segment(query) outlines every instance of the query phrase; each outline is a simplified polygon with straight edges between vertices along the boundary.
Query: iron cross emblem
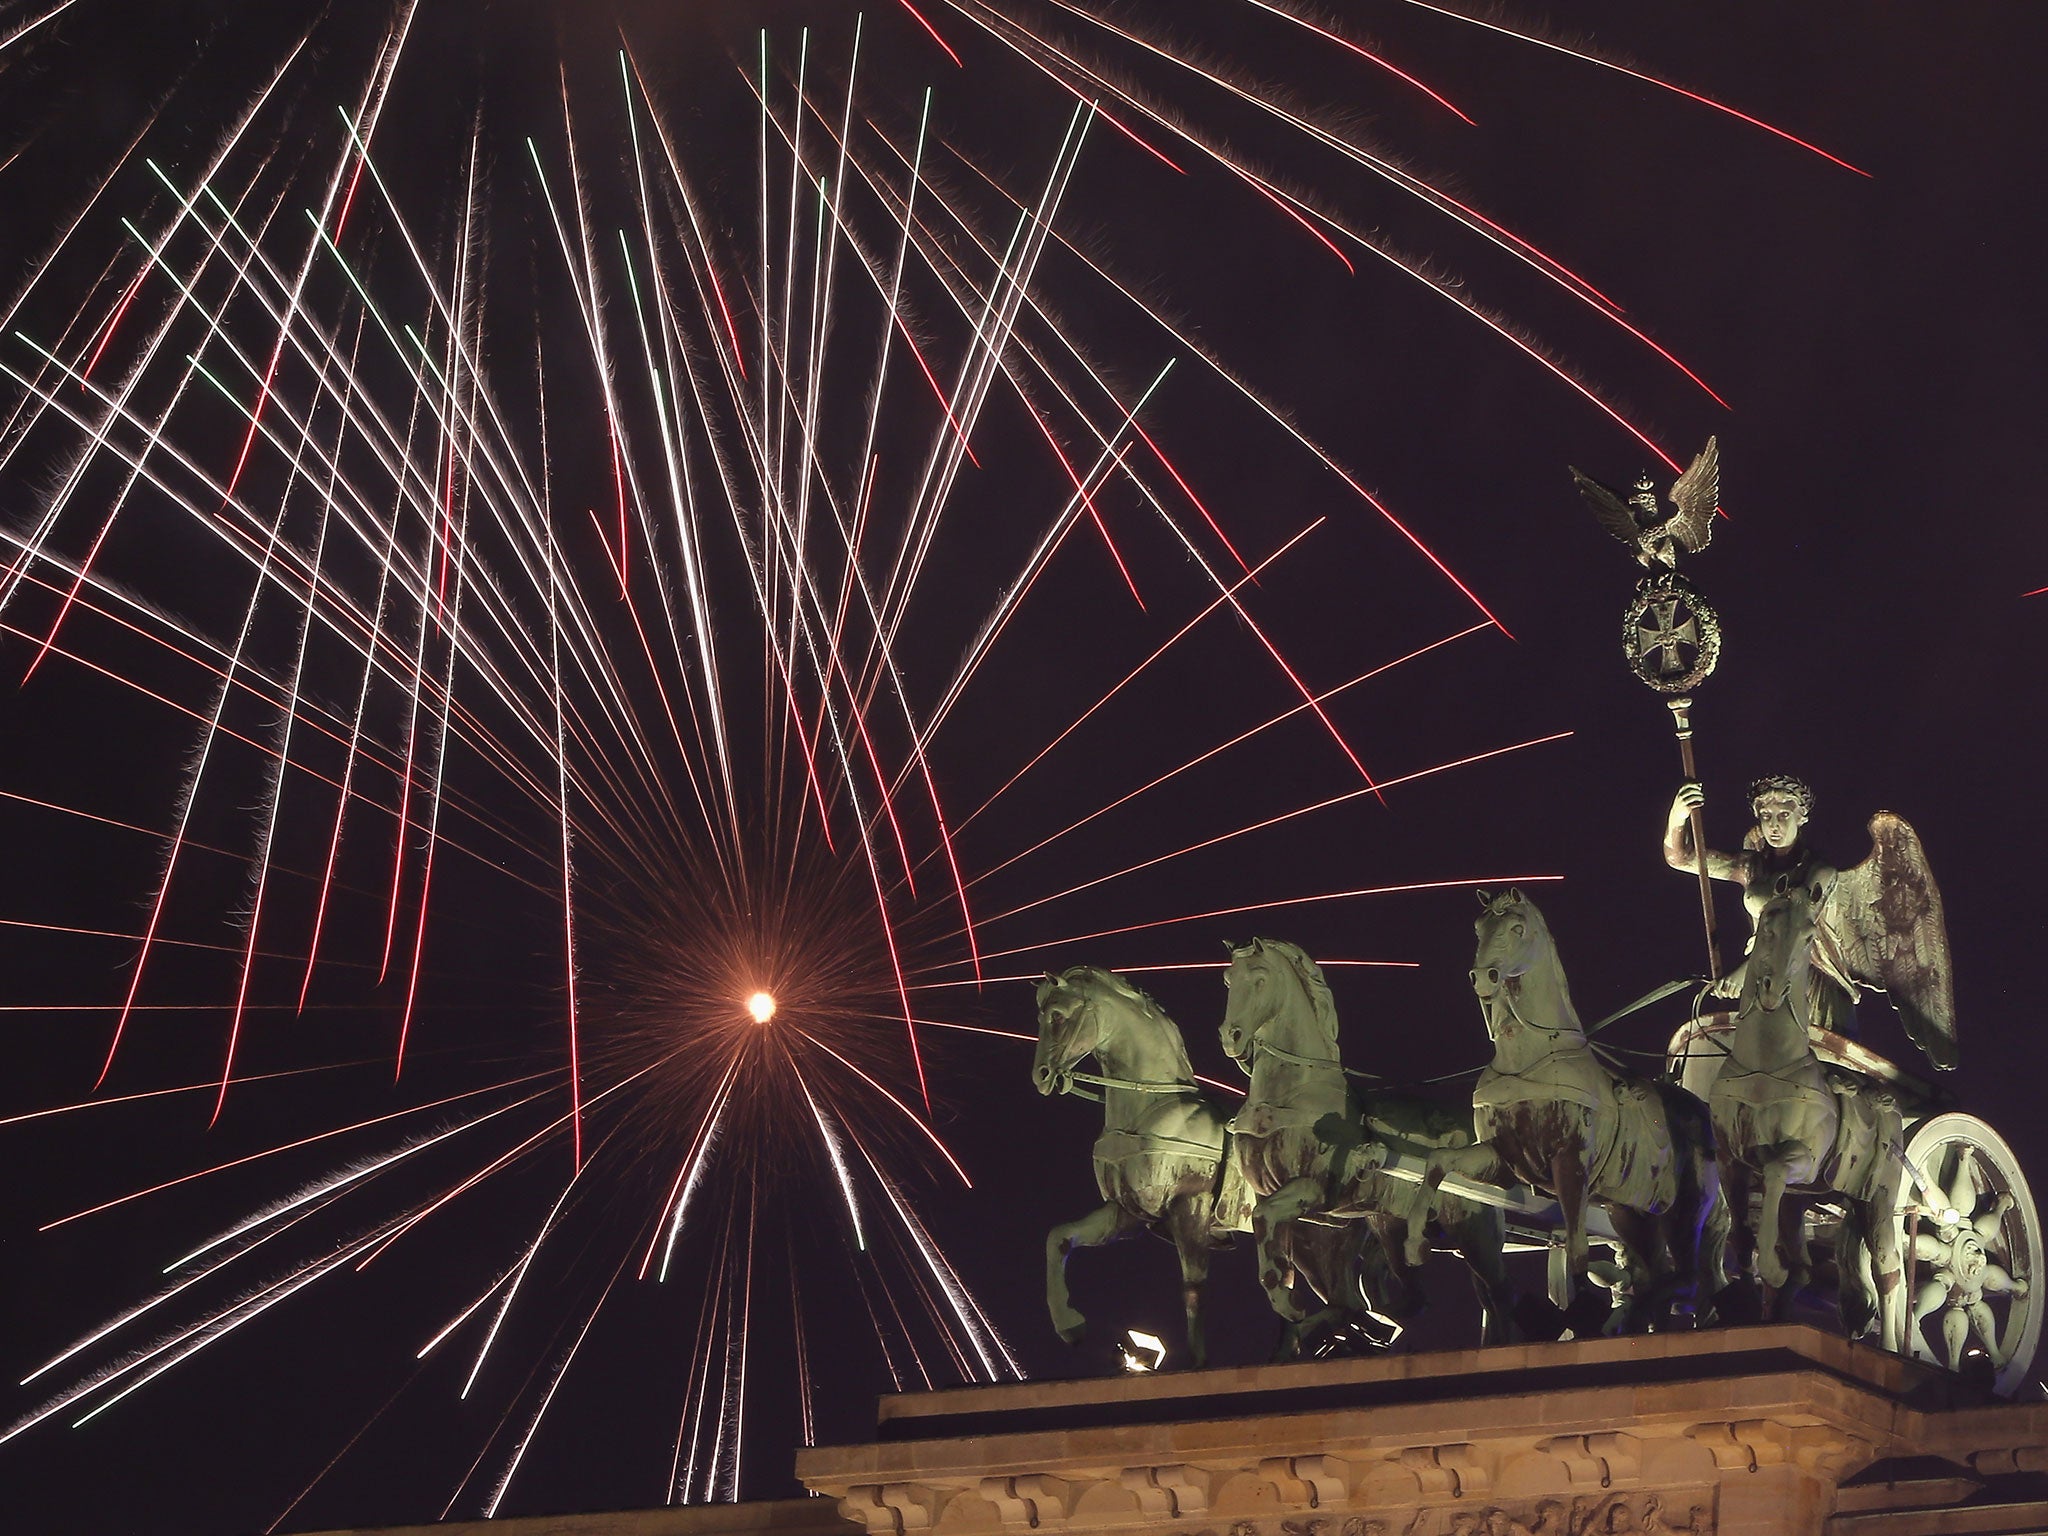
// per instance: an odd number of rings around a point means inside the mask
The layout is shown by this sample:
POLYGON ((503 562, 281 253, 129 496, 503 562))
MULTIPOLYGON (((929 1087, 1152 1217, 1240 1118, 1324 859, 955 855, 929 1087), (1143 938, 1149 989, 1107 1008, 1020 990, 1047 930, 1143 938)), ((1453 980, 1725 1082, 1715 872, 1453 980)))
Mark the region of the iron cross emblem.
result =
POLYGON ((1638 627, 1644 652, 1655 651, 1654 663, 1662 675, 1670 675, 1683 669, 1682 648, 1698 649, 1698 628, 1689 613, 1682 619, 1678 617, 1682 604, 1677 598, 1652 603, 1638 627))
POLYGON ((1709 675, 1717 662, 1720 645, 1718 616, 1681 577, 1671 573, 1651 579, 1639 587, 1625 615, 1623 643, 1628 664, 1642 682, 1661 693, 1688 693, 1709 675))

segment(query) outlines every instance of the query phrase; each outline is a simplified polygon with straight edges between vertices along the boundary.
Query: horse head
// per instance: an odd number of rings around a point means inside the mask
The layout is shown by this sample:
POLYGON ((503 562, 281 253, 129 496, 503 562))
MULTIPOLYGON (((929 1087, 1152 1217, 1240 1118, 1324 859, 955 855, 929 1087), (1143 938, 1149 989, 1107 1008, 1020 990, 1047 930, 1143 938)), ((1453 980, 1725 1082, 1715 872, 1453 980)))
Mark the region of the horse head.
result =
POLYGON ((1320 969, 1295 945, 1258 938, 1243 946, 1227 946, 1231 957, 1224 979, 1230 995, 1219 1034, 1225 1051, 1248 1069, 1259 1037, 1291 1010, 1311 1016, 1315 1027, 1307 1034, 1323 1037, 1315 1054, 1335 1057, 1337 1028, 1334 1007, 1320 969))
POLYGON ((1475 924, 1477 940, 1470 980, 1482 1004, 1490 1004, 1503 985, 1527 973, 1542 955, 1549 934, 1540 913, 1517 887, 1497 894, 1477 892, 1482 911, 1475 924))
POLYGON ((1811 941, 1815 923, 1815 910, 1826 894, 1821 884, 1808 885, 1782 875, 1757 917, 1754 942, 1746 963, 1742 1002, 1744 1010, 1752 1006, 1775 1013, 1789 997, 1804 997, 1805 979, 1811 964, 1811 941))
POLYGON ((1067 1091, 1074 1068, 1096 1048, 1098 1031, 1095 989, 1099 974, 1094 967, 1081 966, 1059 973, 1048 972, 1037 988, 1039 1036, 1032 1072, 1033 1082, 1042 1096, 1067 1091))
POLYGON ((1277 1011, 1276 990, 1271 970, 1264 957, 1264 940, 1256 939, 1242 946, 1225 943, 1230 959, 1224 977, 1227 993, 1227 1007, 1219 1032, 1223 1048, 1232 1059, 1248 1069, 1257 1034, 1277 1011))

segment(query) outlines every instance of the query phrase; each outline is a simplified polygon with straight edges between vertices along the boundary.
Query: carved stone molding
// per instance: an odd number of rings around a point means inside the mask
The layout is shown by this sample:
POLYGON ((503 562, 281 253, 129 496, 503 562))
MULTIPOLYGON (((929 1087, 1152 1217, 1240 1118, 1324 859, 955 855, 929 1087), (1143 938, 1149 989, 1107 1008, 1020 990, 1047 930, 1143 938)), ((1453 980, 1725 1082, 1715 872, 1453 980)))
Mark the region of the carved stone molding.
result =
POLYGON ((891 1483, 880 1485, 855 1485, 840 1501, 840 1508, 849 1520, 858 1522, 876 1536, 898 1536, 930 1530, 945 1496, 939 1490, 919 1484, 891 1483))
POLYGON ((1176 1530, 1171 1536, 1716 1536, 1715 1501, 1711 1487, 1676 1490, 1611 1492, 1484 1504, 1460 1504, 1372 1514, 1235 1522, 1226 1527, 1176 1530))
POLYGON ((1347 1464, 1339 1458, 1315 1455, 1311 1456, 1266 1458, 1259 1463, 1259 1472, 1270 1484, 1284 1507, 1311 1510, 1344 1503, 1348 1492, 1347 1464))
POLYGON ((1425 1496, 1444 1495, 1459 1498, 1485 1493, 1492 1483, 1491 1466, 1475 1445, 1464 1442, 1443 1445, 1412 1447, 1402 1451, 1398 1459, 1401 1465, 1416 1475, 1425 1496))
POLYGON ((980 1480, 979 1495, 999 1510, 1006 1528, 1035 1529, 1064 1522, 1071 1510, 1076 1487, 1064 1480, 1046 1475, 1032 1474, 1015 1477, 987 1477, 980 1480))
POLYGON ((1641 1470, 1641 1442, 1633 1435, 1620 1432, 1605 1432, 1586 1435, 1559 1436, 1538 1442, 1536 1449, 1555 1458, 1564 1465, 1574 1486, 1592 1484, 1604 1489, 1618 1480, 1626 1481, 1635 1478, 1641 1470))
POLYGON ((1876 1458, 1877 1448, 1873 1442, 1833 1427, 1805 1425, 1791 1426, 1774 1420, 1754 1419, 1693 1425, 1686 1434, 1709 1448, 1719 1469, 1758 1471, 1767 1466, 1788 1465, 1834 1482, 1876 1458))
POLYGON ((1973 1452, 1968 1457, 1969 1466, 1980 1475, 1994 1475, 2019 1472, 2036 1473, 2048 1471, 2048 1446, 2036 1445, 2024 1445, 2006 1449, 1999 1449, 1973 1452))
POLYGON ((1126 1388, 1057 1383, 981 1389, 935 1404, 895 1399, 875 1444, 807 1449, 798 1466, 813 1490, 837 1497, 855 1536, 1678 1536, 1910 1536, 1922 1526, 1878 1525, 1905 1510, 1942 1510, 1952 1484, 2040 1507, 1998 1530, 2048 1530, 2048 1504, 2031 1480, 2048 1474, 2048 1402, 1951 1401, 1932 1369, 1800 1328, 1528 1346, 1527 1370, 1500 1371, 1490 1353, 1339 1362, 1143 1380, 1126 1388), (1890 1461, 1916 1469, 1906 1483, 1884 1473, 1890 1461))

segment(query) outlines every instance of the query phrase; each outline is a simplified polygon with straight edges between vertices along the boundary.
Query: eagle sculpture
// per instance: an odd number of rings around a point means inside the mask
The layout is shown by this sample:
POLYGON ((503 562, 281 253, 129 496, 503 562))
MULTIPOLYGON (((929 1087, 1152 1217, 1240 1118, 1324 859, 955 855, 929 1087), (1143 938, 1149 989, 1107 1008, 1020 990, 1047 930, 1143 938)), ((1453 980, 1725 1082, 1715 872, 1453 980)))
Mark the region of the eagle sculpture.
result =
POLYGON ((1603 528, 1631 549, 1639 563, 1652 571, 1677 568, 1680 550, 1695 554, 1709 545, 1718 504, 1718 440, 1713 437, 1669 490, 1669 512, 1661 508, 1649 473, 1640 474, 1631 493, 1624 495, 1574 468, 1570 472, 1603 528))

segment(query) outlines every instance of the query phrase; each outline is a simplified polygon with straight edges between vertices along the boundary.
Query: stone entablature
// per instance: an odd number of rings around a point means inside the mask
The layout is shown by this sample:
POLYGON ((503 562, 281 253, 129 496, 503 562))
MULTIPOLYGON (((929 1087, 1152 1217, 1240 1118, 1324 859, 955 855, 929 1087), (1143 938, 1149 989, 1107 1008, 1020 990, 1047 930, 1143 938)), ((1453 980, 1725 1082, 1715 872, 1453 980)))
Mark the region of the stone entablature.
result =
POLYGON ((799 1452, 798 1475, 873 1536, 1076 1536, 1145 1531, 1167 1536, 1700 1536, 1820 1536, 1918 1536, 1918 1532, 2027 1530, 2019 1502, 1986 1495, 2048 1469, 2048 1403, 1984 1403, 1947 1374, 1803 1327, 1768 1327, 1069 1383, 1041 1383, 883 1398, 878 1442, 799 1452), (1922 1469, 1909 1479, 1841 1486, 1874 1463, 1907 1459, 1922 1469))

